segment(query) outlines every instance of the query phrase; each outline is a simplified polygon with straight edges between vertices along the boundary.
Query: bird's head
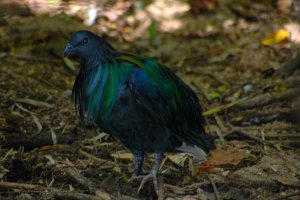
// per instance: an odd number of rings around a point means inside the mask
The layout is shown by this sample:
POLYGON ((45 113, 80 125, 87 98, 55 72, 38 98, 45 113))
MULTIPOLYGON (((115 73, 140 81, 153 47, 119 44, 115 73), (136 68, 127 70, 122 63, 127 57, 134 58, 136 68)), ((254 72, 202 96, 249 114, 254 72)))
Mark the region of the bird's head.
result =
POLYGON ((64 51, 64 57, 71 55, 69 54, 74 54, 79 56, 82 60, 90 60, 99 59, 103 60, 112 58, 119 53, 104 39, 87 30, 82 30, 80 31, 74 32, 70 37, 64 51))
POLYGON ((94 51, 97 46, 97 36, 91 32, 90 31, 82 30, 80 31, 74 32, 69 39, 65 49, 64 52, 64 57, 68 56, 71 54, 75 54, 79 56, 80 58, 84 58, 90 55, 94 51))

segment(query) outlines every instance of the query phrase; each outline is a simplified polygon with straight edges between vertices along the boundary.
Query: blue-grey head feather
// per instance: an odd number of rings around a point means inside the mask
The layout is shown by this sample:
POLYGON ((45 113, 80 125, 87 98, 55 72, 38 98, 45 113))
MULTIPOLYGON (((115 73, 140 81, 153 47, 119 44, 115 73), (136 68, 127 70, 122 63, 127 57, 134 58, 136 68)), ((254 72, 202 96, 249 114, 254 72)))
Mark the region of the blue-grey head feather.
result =
POLYGON ((110 45, 106 40, 101 37, 96 35, 89 31, 85 30, 79 30, 81 31, 74 32, 71 36, 69 40, 66 48, 64 52, 64 56, 68 56, 70 54, 75 54, 81 57, 81 66, 87 63, 90 63, 86 66, 93 66, 98 64, 98 61, 105 60, 105 61, 112 60, 118 55, 119 55, 119 52, 110 45))

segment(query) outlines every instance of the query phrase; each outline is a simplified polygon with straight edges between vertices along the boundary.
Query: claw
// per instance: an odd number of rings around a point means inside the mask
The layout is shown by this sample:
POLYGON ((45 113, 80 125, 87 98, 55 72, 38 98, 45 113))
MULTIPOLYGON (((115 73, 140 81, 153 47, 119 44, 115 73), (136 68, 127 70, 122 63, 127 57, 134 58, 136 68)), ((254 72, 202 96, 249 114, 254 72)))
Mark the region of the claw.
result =
POLYGON ((146 183, 152 179, 153 184, 156 194, 158 194, 158 183, 157 179, 156 174, 152 173, 150 173, 146 175, 132 176, 131 181, 135 180, 139 180, 142 179, 142 180, 138 189, 138 192, 139 194, 144 187, 146 183))
POLYGON ((142 180, 138 189, 138 192, 139 194, 144 187, 144 186, 148 181, 152 179, 153 185, 157 196, 159 196, 158 189, 157 173, 159 169, 160 163, 161 163, 163 158, 163 154, 161 153, 154 153, 154 161, 150 173, 146 175, 140 175, 140 173, 142 168, 143 154, 141 158, 137 155, 135 155, 136 160, 135 158, 137 164, 135 168, 135 171, 132 176, 130 180, 131 183, 134 180, 142 180))

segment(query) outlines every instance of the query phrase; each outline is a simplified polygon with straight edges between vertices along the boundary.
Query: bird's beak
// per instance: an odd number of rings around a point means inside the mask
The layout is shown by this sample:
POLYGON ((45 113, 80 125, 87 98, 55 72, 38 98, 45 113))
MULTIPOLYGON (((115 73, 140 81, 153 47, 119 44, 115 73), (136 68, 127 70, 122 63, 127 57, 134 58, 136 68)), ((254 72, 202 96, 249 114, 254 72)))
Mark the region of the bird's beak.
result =
POLYGON ((64 57, 69 56, 73 50, 75 48, 69 43, 68 42, 64 51, 64 57))

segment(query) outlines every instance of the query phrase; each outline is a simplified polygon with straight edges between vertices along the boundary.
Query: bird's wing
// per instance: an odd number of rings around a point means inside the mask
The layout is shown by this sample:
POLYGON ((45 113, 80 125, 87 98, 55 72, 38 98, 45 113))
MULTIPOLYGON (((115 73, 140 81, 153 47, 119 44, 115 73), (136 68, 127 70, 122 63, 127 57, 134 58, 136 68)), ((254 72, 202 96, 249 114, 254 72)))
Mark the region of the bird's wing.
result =
POLYGON ((203 147, 207 151, 211 148, 207 136, 204 131, 203 126, 204 119, 201 114, 201 108, 199 104, 198 99, 194 92, 180 79, 172 72, 167 68, 163 66, 153 59, 126 55, 121 57, 120 58, 121 62, 130 62, 139 66, 132 71, 129 79, 128 84, 132 97, 136 100, 136 104, 142 111, 151 116, 154 120, 158 120, 165 126, 169 128, 177 138, 183 141, 203 147))

